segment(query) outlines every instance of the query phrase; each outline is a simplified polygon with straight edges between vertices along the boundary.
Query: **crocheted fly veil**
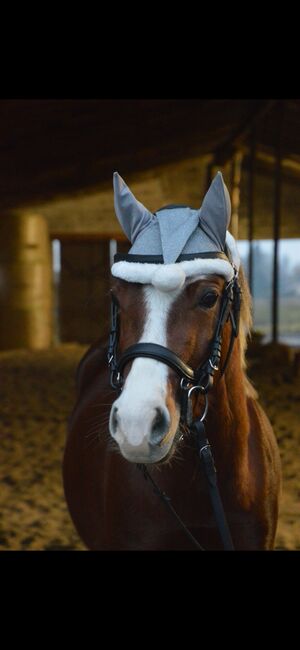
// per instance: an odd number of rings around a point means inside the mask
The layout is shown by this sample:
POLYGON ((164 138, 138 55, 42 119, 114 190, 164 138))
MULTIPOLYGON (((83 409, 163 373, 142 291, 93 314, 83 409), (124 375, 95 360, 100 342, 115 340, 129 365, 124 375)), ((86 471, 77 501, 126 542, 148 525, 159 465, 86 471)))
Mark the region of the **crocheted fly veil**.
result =
POLYGON ((187 277, 193 279, 203 275, 218 274, 224 277, 228 282, 234 276, 234 267, 238 270, 240 262, 235 240, 227 230, 230 222, 231 207, 229 194, 220 171, 214 178, 200 208, 196 210, 186 206, 166 206, 152 213, 137 200, 117 172, 113 175, 115 212, 122 228, 132 245, 127 255, 116 254, 111 271, 114 276, 130 282, 152 284, 164 292, 182 287, 187 277))

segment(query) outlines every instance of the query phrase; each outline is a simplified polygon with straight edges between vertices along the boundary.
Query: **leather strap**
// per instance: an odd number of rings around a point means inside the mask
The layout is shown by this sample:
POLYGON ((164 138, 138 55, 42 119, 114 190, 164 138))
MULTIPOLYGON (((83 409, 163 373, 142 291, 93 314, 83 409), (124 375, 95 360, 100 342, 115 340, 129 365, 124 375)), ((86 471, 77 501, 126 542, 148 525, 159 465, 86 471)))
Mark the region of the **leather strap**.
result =
POLYGON ((208 486, 211 503, 219 533, 223 544, 224 550, 229 551, 234 550, 233 542, 226 518, 217 482, 217 476, 215 464, 210 445, 205 433, 205 426, 203 421, 195 420, 190 428, 190 430, 194 437, 208 486))
POLYGON ((180 377, 184 377, 192 383, 196 381, 194 370, 186 364, 173 352, 163 346, 151 343, 138 343, 126 349, 122 356, 120 358, 116 369, 122 376, 122 372, 126 364, 133 359, 137 357, 145 357, 152 358, 158 361, 161 361, 173 369, 180 377))
MULTIPOLYGON (((144 255, 128 253, 125 254, 121 253, 116 253, 114 256, 114 263, 125 261, 131 263, 137 263, 164 264, 164 259, 162 255, 144 255)), ((196 259, 221 259, 229 262, 229 260, 225 253, 221 252, 202 252, 204 253, 193 254, 195 253, 186 254, 182 254, 177 258, 176 262, 186 261, 190 261, 196 259)))

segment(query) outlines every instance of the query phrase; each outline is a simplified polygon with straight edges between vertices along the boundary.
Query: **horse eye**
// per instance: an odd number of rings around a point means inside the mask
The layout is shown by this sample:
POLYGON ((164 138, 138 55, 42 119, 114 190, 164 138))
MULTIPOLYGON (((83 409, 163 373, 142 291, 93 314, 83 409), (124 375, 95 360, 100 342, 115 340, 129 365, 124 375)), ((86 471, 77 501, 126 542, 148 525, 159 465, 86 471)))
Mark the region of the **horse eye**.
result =
POLYGON ((218 294, 216 292, 210 291, 203 295, 200 299, 198 304, 203 307, 208 308, 210 308, 214 306, 218 298, 218 294))

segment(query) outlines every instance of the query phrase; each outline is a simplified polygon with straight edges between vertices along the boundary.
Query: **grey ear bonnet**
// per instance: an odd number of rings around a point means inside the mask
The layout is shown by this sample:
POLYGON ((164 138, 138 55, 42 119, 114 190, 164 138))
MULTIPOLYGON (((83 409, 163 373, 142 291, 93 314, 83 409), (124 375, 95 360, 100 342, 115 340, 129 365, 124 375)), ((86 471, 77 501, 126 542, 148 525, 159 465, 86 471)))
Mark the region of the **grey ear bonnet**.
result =
MULTIPOLYGON (((201 208, 197 210, 183 206, 173 206, 159 209, 156 213, 152 213, 136 199, 119 174, 115 172, 113 178, 115 211, 120 224, 124 232, 132 244, 128 255, 141 256, 161 256, 162 263, 153 265, 148 274, 146 268, 149 264, 142 262, 143 270, 139 261, 130 261, 130 256, 124 261, 116 262, 112 268, 112 274, 129 281, 144 282, 152 282, 152 277, 155 272, 154 266, 164 266, 165 274, 170 277, 171 265, 174 273, 179 271, 178 266, 184 264, 185 268, 184 272, 185 277, 197 273, 219 273, 225 277, 233 275, 232 260, 227 261, 224 252, 232 258, 228 241, 234 240, 227 232, 231 214, 231 207, 229 194, 220 171, 214 178, 204 198, 201 208), (179 257, 189 255, 188 260, 180 261, 179 257), (205 259, 199 259, 199 255, 204 254, 205 259), (218 255, 226 259, 215 259, 218 255), (230 264, 231 270, 225 266, 230 264)), ((235 266, 238 262, 235 249, 235 266)))

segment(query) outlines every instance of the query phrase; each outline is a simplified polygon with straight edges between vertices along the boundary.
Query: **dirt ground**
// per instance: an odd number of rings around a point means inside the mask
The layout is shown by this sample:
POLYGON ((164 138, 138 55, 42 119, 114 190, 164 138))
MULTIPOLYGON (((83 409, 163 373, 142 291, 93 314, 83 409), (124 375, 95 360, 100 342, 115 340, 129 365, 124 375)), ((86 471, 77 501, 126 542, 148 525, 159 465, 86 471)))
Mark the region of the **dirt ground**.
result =
MULTIPOLYGON (((66 421, 72 408, 74 399, 74 375, 76 366, 85 351, 85 346, 69 344, 60 346, 48 352, 13 351, 0 353, 0 550, 76 550, 85 549, 74 528, 69 516, 63 494, 61 467, 66 433, 66 421)), ((276 547, 283 549, 300 549, 300 411, 300 379, 293 376, 292 367, 284 363, 262 363, 260 354, 260 365, 252 358, 249 374, 260 394, 261 401, 274 427, 279 445, 283 469, 283 487, 276 547)))

